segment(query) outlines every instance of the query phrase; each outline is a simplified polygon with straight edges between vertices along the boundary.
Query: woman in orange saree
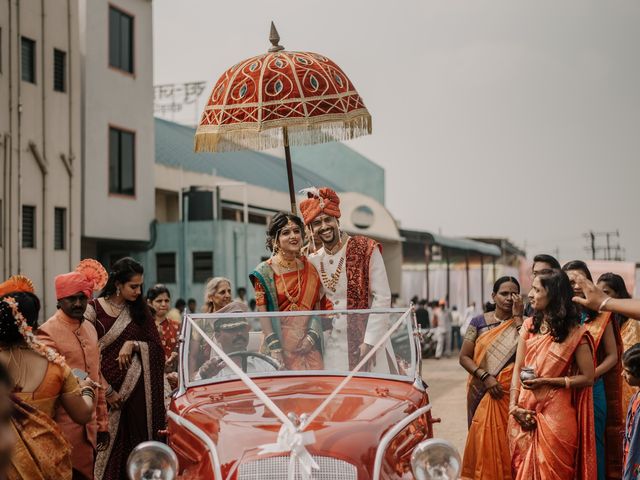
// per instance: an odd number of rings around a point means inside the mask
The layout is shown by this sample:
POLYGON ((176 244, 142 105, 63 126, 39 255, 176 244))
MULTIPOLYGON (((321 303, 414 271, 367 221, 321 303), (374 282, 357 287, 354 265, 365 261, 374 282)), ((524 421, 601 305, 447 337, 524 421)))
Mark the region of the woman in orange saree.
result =
MULTIPOLYGON (((594 356, 596 360, 595 380, 593 390, 595 432, 598 467, 598 480, 621 479, 623 453, 621 440, 624 430, 622 399, 621 357, 623 350, 619 326, 610 312, 598 312, 580 307, 579 312, 581 321, 586 327, 594 341, 594 356)), ((567 262, 562 268, 570 279, 575 296, 582 297, 583 293, 576 281, 577 276, 584 275, 591 281, 591 274, 585 262, 578 260, 567 262)))
MULTIPOLYGON (((632 319, 620 314, 613 314, 614 320, 619 325, 622 344, 622 351, 626 351, 636 344, 640 342, 640 320, 632 319)), ((615 273, 605 273, 598 278, 597 285, 607 295, 613 298, 618 298, 627 299, 631 298, 623 278, 615 273)), ((630 386, 627 382, 622 382, 622 404, 623 420, 626 421, 626 413, 631 397, 638 391, 637 387, 630 386)))
POLYGON ((460 355, 460 364, 470 373, 467 395, 467 408, 469 428, 465 449, 461 476, 463 480, 479 479, 511 480, 510 456, 507 429, 509 397, 507 393, 510 385, 522 318, 523 306, 520 294, 520 285, 514 277, 503 276, 494 283, 492 297, 495 303, 495 310, 473 318, 466 332, 460 355))
POLYGON ((95 391, 90 380, 79 382, 59 354, 39 341, 32 332, 37 325, 40 302, 31 290, 23 289, 0 297, 0 363, 6 368, 12 383, 11 402, 12 406, 11 429, 15 443, 6 474, 8 480, 28 479, 39 480, 72 480, 71 446, 52 417, 60 404, 75 422, 84 425, 91 419, 94 407, 95 391))
POLYGON ((512 455, 512 472, 515 480, 593 480, 597 475, 592 390, 595 368, 592 350, 593 344, 587 329, 579 324, 576 308, 572 302, 572 288, 567 275, 559 270, 550 274, 535 277, 529 296, 535 313, 533 317, 526 319, 521 330, 510 394, 509 438, 512 455))
MULTIPOLYGON (((301 253, 304 231, 302 222, 297 216, 280 212, 274 216, 267 230, 267 248, 271 250, 273 255, 270 259, 258 265, 249 277, 255 289, 257 311, 306 311, 318 308, 327 309, 331 307, 322 294, 322 284, 316 269, 301 253)), ((262 325, 264 340, 262 349, 279 362, 288 370, 323 370, 322 349, 323 331, 320 319, 304 317, 285 317, 281 318, 262 319, 262 325)))

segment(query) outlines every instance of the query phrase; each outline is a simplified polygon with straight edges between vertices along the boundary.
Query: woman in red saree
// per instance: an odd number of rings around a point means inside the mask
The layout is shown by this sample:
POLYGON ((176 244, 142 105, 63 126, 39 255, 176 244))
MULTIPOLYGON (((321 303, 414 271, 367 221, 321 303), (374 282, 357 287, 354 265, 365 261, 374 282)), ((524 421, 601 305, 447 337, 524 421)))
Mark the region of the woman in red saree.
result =
MULTIPOLYGON (((274 253, 270 259, 258 265, 249 277, 255 289, 257 311, 306 311, 318 308, 326 309, 331 308, 321 292, 322 284, 318 273, 313 265, 301 254, 304 228, 299 217, 281 212, 274 216, 267 230, 267 247, 274 253)), ((263 350, 282 364, 289 370, 323 370, 322 349, 323 331, 321 322, 318 318, 298 317, 263 319, 262 324, 264 339, 263 350)))
POLYGON ((509 398, 508 392, 511 381, 522 318, 523 306, 520 294, 520 285, 514 277, 504 276, 496 281, 493 288, 492 297, 495 303, 495 310, 473 318, 466 332, 460 355, 460 363, 470 374, 467 393, 467 408, 469 428, 464 454, 461 478, 464 480, 478 479, 511 480, 510 455, 507 430, 509 398))
POLYGON ((526 319, 521 329, 511 387, 509 431, 513 478, 517 480, 594 480, 597 474, 592 390, 595 368, 593 356, 593 342, 586 328, 580 325, 572 298, 573 293, 569 279, 564 272, 555 271, 550 274, 535 277, 530 295, 534 317, 526 319), (532 367, 535 378, 521 381, 520 376, 521 368, 532 367))
POLYGON ((86 318, 94 323, 97 331, 101 350, 101 371, 107 384, 105 394, 109 407, 109 429, 111 441, 107 449, 98 452, 95 469, 95 479, 118 480, 127 478, 126 463, 131 450, 140 442, 159 439, 158 431, 165 428, 164 385, 164 372, 165 358, 157 328, 146 303, 142 297, 143 266, 131 258, 122 258, 114 264, 107 283, 97 299, 90 301, 85 314, 86 318))

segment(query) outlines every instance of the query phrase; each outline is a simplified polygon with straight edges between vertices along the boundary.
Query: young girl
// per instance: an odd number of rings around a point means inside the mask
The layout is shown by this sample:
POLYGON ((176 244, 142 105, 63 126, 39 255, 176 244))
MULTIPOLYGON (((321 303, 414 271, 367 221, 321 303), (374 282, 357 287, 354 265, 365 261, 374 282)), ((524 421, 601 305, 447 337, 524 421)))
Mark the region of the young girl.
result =
MULTIPOLYGON (((640 392, 636 392, 631 399, 628 407, 626 425, 624 440, 624 461, 623 480, 636 480, 640 479, 640 415, 637 414, 640 409, 640 392)), ((626 382, 632 387, 640 386, 640 343, 637 343, 624 352, 622 359, 623 371, 622 375, 626 382)))

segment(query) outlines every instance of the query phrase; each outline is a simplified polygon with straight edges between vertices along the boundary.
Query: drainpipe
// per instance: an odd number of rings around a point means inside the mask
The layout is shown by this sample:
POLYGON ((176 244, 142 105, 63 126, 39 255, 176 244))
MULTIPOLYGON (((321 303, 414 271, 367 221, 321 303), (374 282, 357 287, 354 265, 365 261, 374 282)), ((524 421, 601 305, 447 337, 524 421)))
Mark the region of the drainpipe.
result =
POLYGON ((68 149, 69 153, 68 158, 69 190, 68 219, 68 271, 73 270, 73 251, 74 233, 73 182, 73 163, 75 159, 73 149, 73 96, 74 92, 73 87, 73 66, 72 43, 71 39, 72 33, 72 23, 71 0, 67 0, 67 26, 68 42, 67 51, 68 61, 66 66, 68 70, 67 79, 67 83, 68 107, 69 111, 68 116, 68 149))
POLYGON ((42 119, 42 160, 46 167, 42 172, 42 244, 41 248, 42 264, 42 311, 44 316, 48 315, 47 304, 47 286, 48 282, 47 271, 47 252, 48 230, 46 229, 47 221, 46 221, 48 212, 47 193, 46 147, 47 143, 46 130, 46 112, 47 112, 45 76, 45 44, 46 40, 45 19, 45 0, 41 0, 41 36, 42 40, 41 45, 41 73, 42 119))
POLYGON ((46 308, 47 303, 46 301, 47 283, 46 272, 47 274, 46 263, 46 250, 47 240, 45 232, 46 218, 45 212, 46 208, 46 187, 48 171, 48 163, 44 155, 39 152, 36 144, 32 140, 29 143, 29 148, 40 169, 42 177, 42 218, 42 243, 41 247, 42 257, 42 268, 43 282, 41 290, 42 302, 42 310, 46 316, 47 313, 46 308))
MULTIPOLYGON (((18 72, 17 79, 17 94, 18 104, 17 111, 18 115, 17 136, 17 196, 17 221, 18 227, 17 250, 17 267, 16 272, 21 274, 22 238, 22 214, 21 195, 22 173, 22 120, 21 75, 22 71, 21 66, 21 62, 17 61, 18 72)), ((16 0, 16 13, 17 35, 18 40, 21 50, 20 19, 20 0, 16 0)), ((19 59, 20 55, 16 57, 19 59)))
MULTIPOLYGON (((13 33, 12 0, 8 0, 8 48, 9 56, 8 67, 9 89, 8 103, 9 121, 9 133, 5 135, 5 151, 9 155, 5 154, 3 194, 4 192, 3 213, 4 222, 6 226, 12 225, 11 221, 12 215, 12 168, 12 150, 13 144, 12 140, 13 126, 13 59, 12 47, 13 41, 13 33)), ((5 228, 3 233, 4 239, 3 243, 4 247, 3 253, 4 257, 3 265, 5 270, 2 278, 7 278, 12 271, 12 257, 11 252, 13 247, 12 240, 9 228, 5 228)))

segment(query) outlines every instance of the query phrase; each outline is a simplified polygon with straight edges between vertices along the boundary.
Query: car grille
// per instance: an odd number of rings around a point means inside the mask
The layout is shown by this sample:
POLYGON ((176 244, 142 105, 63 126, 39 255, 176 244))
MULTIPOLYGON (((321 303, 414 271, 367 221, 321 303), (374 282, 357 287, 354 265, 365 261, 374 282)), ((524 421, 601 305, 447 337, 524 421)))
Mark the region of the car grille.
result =
MULTIPOLYGON (((237 480, 276 480, 287 479, 289 463, 289 456, 276 456, 268 458, 247 462, 240 465, 237 480)), ((313 470, 312 475, 313 480, 357 480, 357 470, 355 466, 347 462, 330 457, 313 455, 313 458, 319 466, 321 470, 313 470)), ((294 476, 295 480, 302 479, 297 462, 295 462, 296 471, 294 476)))

